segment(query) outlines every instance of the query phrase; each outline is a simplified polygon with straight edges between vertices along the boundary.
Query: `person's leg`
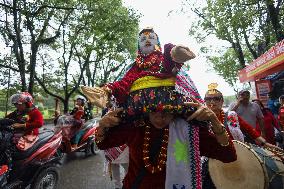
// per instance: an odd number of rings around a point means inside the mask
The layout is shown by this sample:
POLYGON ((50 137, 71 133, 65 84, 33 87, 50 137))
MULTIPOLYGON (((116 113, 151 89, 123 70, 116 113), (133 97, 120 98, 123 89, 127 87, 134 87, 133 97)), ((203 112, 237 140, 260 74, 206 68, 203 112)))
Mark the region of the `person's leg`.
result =
POLYGON ((115 188, 116 189, 120 189, 122 188, 122 184, 120 176, 120 165, 118 164, 111 164, 112 174, 112 178, 114 182, 115 188))
POLYGON ((71 140, 72 148, 77 148, 77 144, 78 145, 81 138, 84 134, 86 132, 84 130, 80 130, 74 135, 76 136, 73 136, 71 140))
POLYGON ((121 163, 120 165, 122 166, 124 170, 124 174, 123 178, 124 178, 128 171, 128 169, 129 163, 121 163))

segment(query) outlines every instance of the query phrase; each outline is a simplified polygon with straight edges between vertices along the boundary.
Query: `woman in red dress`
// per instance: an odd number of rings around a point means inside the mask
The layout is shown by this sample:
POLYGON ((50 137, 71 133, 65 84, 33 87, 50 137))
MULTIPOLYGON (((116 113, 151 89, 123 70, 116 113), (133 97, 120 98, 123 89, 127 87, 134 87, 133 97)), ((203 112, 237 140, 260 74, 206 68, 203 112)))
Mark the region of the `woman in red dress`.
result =
MULTIPOLYGON (((264 107, 263 103, 258 99, 251 100, 259 105, 262 112, 264 116, 265 130, 266 135, 265 137, 266 141, 270 143, 275 145, 276 144, 275 139, 275 133, 274 129, 276 128, 276 129, 280 130, 280 128, 277 121, 270 110, 270 109, 264 107)), ((260 129, 258 123, 256 129, 259 133, 260 131, 260 129)))

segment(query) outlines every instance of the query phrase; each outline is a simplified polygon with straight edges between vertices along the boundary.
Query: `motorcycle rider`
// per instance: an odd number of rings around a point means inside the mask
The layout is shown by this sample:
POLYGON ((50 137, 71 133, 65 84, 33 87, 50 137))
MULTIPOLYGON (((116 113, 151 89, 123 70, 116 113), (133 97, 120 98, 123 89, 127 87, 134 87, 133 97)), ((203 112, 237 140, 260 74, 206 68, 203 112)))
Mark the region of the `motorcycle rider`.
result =
MULTIPOLYGON (((73 116, 76 120, 80 120, 83 119, 86 121, 93 118, 91 111, 90 112, 89 108, 85 107, 86 100, 87 99, 80 95, 78 95, 74 98, 76 99, 76 104, 74 108, 70 113, 70 115, 74 115, 73 116)), ((85 131, 79 129, 71 139, 72 149, 76 149, 80 140, 83 135, 85 131)))
POLYGON ((17 122, 12 125, 13 128, 17 129, 17 133, 15 134, 14 141, 15 142, 18 149, 23 151, 28 149, 29 148, 35 143, 38 138, 39 132, 39 128, 43 126, 44 122, 42 113, 35 107, 33 101, 34 103, 33 97, 27 92, 22 92, 12 95, 10 98, 11 103, 16 107, 16 110, 9 114, 5 117, 13 120, 17 122))

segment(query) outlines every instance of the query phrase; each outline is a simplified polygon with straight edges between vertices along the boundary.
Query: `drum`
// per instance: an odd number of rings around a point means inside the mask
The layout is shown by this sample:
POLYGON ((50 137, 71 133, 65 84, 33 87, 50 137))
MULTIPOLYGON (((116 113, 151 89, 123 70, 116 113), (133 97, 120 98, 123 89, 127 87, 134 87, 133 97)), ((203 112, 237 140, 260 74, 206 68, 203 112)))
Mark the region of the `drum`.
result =
POLYGON ((251 144, 247 144, 237 141, 233 141, 236 150, 237 156, 237 161, 230 163, 223 163, 220 161, 213 159, 209 159, 209 172, 212 179, 217 189, 284 189, 284 165, 282 161, 284 157, 283 154, 277 153, 277 155, 271 150, 264 148, 251 144))

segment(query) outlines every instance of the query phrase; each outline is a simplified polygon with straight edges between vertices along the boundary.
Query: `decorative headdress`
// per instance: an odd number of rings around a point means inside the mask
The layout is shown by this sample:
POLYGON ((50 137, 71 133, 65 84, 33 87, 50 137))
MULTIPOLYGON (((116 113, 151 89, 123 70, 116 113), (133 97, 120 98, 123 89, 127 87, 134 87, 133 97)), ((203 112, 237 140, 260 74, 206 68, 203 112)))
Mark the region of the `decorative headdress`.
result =
POLYGON ((210 83, 208 86, 208 93, 211 94, 216 94, 217 92, 216 87, 217 89, 218 85, 217 83, 210 83))
POLYGON ((216 83, 212 83, 208 85, 208 89, 207 93, 209 94, 213 94, 222 93, 216 89, 218 86, 218 84, 216 83))

